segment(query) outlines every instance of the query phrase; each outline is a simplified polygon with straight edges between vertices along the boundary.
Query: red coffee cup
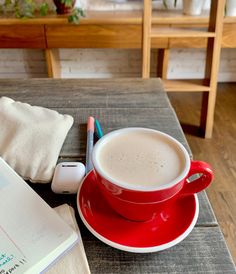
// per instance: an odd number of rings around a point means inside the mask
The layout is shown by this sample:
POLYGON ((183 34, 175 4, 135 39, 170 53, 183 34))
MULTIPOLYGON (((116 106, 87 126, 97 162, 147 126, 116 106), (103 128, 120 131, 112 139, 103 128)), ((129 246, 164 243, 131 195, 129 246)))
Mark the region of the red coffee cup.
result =
MULTIPOLYGON (((190 195, 202 191, 210 184, 213 179, 213 173, 209 164, 201 161, 193 161, 191 160, 187 151, 182 144, 172 137, 162 132, 151 129, 143 128, 124 128, 109 133, 105 135, 98 141, 94 147, 92 157, 94 168, 94 170, 98 185, 104 197, 112 208, 119 214, 128 219, 135 221, 146 221, 151 219, 162 212, 167 207, 171 207, 175 200, 184 195, 190 195), (161 140, 173 146, 180 156, 182 168, 177 176, 171 180, 160 185, 136 184, 130 184, 124 181, 116 179, 103 168, 100 157, 101 152, 109 142, 116 142, 120 136, 125 136, 131 133, 133 138, 141 133, 144 137, 149 134, 153 135, 157 140, 161 140), (196 173, 201 175, 193 181, 189 182, 188 178, 196 173)), ((166 166, 173 164, 167 161, 166 166)), ((119 147, 122 144, 116 143, 119 147)), ((116 168, 115 164, 113 168, 116 168)))

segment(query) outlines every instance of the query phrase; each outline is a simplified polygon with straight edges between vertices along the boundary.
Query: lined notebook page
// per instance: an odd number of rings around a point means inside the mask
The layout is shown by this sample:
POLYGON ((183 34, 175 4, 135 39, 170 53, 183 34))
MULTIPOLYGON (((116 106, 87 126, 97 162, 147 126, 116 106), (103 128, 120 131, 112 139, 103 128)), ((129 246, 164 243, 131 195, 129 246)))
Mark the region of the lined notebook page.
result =
POLYGON ((77 233, 56 214, 54 210, 34 191, 33 191, 29 185, 24 182, 22 178, 18 175, 0 158, 0 274, 12 273, 16 274, 29 273, 36 274, 42 271, 63 253, 67 251, 78 239, 77 233))
POLYGON ((60 206, 55 208, 54 209, 66 223, 70 225, 78 234, 78 239, 79 239, 76 245, 74 246, 49 269, 46 273, 49 274, 62 274, 66 273, 75 274, 90 274, 90 271, 86 255, 83 244, 78 225, 77 224, 74 213, 74 209, 68 205, 64 204, 60 206))

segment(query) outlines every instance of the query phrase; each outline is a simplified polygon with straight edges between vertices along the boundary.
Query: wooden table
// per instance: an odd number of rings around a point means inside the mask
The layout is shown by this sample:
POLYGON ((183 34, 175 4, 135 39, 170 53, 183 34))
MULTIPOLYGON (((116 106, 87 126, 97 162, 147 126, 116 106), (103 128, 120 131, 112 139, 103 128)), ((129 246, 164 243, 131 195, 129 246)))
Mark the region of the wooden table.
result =
MULTIPOLYGON (((115 129, 130 126, 140 126, 149 127, 163 131, 173 136, 181 142, 187 149, 191 153, 176 116, 158 79, 148 80, 135 79, 89 80, 57 80, 53 79, 13 80, 0 80, 0 96, 8 96, 16 100, 46 107, 72 115, 75 119, 74 125, 67 137, 60 154, 60 160, 79 160, 84 162, 86 147, 86 120, 89 115, 96 116, 101 122, 105 133, 115 129)), ((200 206, 200 212, 197 224, 189 236, 179 244, 162 252, 146 254, 137 254, 120 251, 103 243, 93 236, 85 227, 77 214, 77 218, 91 271, 96 274, 113 273, 209 273, 235 273, 235 267, 205 192, 199 193, 200 206)), ((51 192, 50 184, 45 185, 39 184, 30 185, 53 207, 67 202, 76 209, 76 195, 57 195, 51 192)))

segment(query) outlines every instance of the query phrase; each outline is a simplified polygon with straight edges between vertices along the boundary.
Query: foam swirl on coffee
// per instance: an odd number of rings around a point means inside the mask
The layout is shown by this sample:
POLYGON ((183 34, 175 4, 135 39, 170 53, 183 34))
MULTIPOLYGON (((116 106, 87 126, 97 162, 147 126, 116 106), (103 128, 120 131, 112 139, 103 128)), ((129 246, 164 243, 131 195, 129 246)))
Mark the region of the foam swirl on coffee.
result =
POLYGON ((159 186, 171 183, 175 179, 180 175, 184 168, 185 164, 185 159, 179 147, 172 141, 154 132, 140 131, 132 131, 114 136, 107 141, 100 149, 98 155, 99 164, 104 173, 114 180, 124 184, 143 186, 159 186))

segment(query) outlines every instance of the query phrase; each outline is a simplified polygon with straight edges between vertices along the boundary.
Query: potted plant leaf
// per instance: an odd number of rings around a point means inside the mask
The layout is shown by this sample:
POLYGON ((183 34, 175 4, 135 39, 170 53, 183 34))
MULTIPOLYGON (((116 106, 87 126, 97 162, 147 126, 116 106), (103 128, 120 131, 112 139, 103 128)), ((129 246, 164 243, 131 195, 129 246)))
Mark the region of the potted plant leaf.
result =
MULTIPOLYGON (((51 12, 55 12, 55 8, 51 9, 50 9, 48 4, 49 3, 44 0, 40 3, 39 4, 37 0, 4 0, 2 4, 0 4, 0 13, 1 13, 7 16, 13 14, 17 18, 33 18, 37 13, 41 16, 43 16, 47 15, 49 11, 51 12)), ((75 0, 53 0, 54 3, 56 7, 56 12, 59 14, 67 14, 68 16, 68 21, 73 23, 78 24, 80 20, 80 18, 85 16, 83 11, 81 8, 75 7, 75 0)))

